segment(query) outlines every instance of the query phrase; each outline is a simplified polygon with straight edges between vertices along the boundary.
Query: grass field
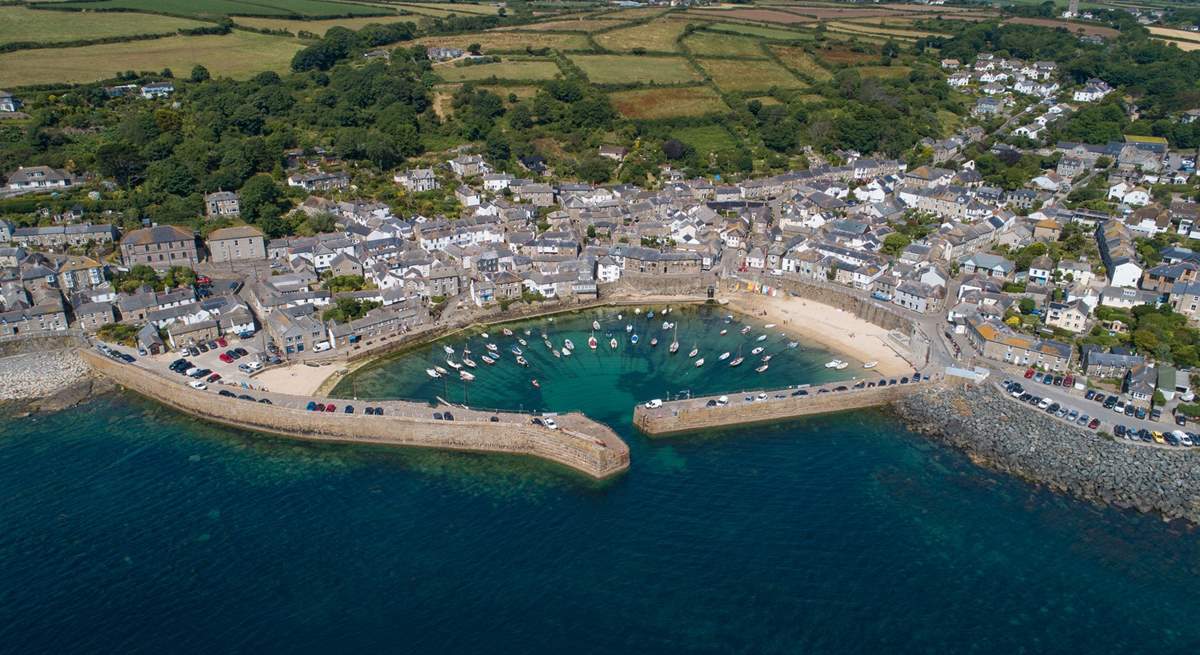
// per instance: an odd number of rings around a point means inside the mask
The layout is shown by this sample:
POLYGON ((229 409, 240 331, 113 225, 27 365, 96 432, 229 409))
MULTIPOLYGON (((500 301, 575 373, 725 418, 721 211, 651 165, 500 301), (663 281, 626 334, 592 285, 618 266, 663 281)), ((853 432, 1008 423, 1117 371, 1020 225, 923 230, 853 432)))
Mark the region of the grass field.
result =
POLYGON ((643 24, 593 35, 593 40, 606 49, 619 52, 629 52, 638 47, 657 52, 674 52, 678 50, 676 40, 683 32, 686 26, 685 22, 664 20, 659 19, 643 24))
POLYGON ((507 60, 502 62, 459 67, 453 66, 437 66, 434 70, 441 77, 450 82, 487 80, 494 78, 500 80, 550 80, 562 72, 552 60, 507 60))
POLYGON ((816 21, 811 17, 770 9, 753 9, 749 8, 727 9, 709 9, 701 8, 689 10, 686 14, 704 18, 713 18, 723 20, 731 19, 784 24, 811 23, 816 21))
POLYGON ((582 69, 592 83, 599 84, 622 84, 645 83, 675 84, 697 81, 701 78, 683 57, 628 56, 620 55, 571 55, 572 61, 582 69))
POLYGON ((614 27, 622 24, 626 21, 597 18, 583 18, 581 19, 568 19, 554 20, 526 25, 522 25, 509 28, 496 28, 501 30, 521 29, 551 31, 576 31, 592 33, 597 31, 614 27))
POLYGON ((535 96, 541 87, 530 85, 480 85, 476 87, 496 94, 507 102, 510 94, 515 95, 520 100, 531 98, 535 96))
POLYGON ((767 39, 788 41, 811 40, 813 35, 809 33, 748 24, 719 22, 708 25, 708 28, 727 32, 760 37, 767 39))
POLYGON ((661 89, 644 89, 614 92, 608 95, 612 103, 623 116, 633 119, 656 119, 697 116, 728 112, 729 108, 717 93, 707 86, 661 89))
POLYGON ((1200 42, 1200 32, 1192 32, 1185 30, 1151 26, 1147 28, 1153 36, 1160 37, 1164 37, 1165 39, 1187 41, 1195 41, 1200 42))
POLYGON ((642 8, 631 8, 618 10, 610 12, 604 12, 596 17, 626 21, 631 21, 659 15, 665 12, 663 8, 646 7, 642 8))
POLYGON ((1004 24, 1024 24, 1052 28, 1063 27, 1073 34, 1080 33, 1091 35, 1098 35, 1105 38, 1115 38, 1119 35, 1118 31, 1112 28, 1096 25, 1055 19, 1018 17, 1006 19, 1004 24))
POLYGON ((324 16, 365 15, 382 15, 395 13, 387 7, 335 2, 324 0, 237 0, 101 0, 97 2, 63 2, 59 6, 91 10, 113 8, 136 10, 149 10, 183 16, 195 16, 216 17, 232 15, 324 16))
POLYGON ((401 43, 399 47, 406 47, 414 44, 463 48, 464 49, 473 43, 481 44, 483 53, 510 52, 524 51, 527 47, 537 49, 543 48, 562 49, 589 49, 589 43, 584 35, 579 34, 544 32, 524 32, 491 30, 486 32, 445 36, 425 37, 409 43, 401 43))
POLYGON ((738 141, 724 128, 718 125, 705 125, 682 128, 673 132, 671 136, 676 139, 691 146, 699 153, 704 154, 735 150, 738 146, 738 141))
POLYGON ((149 34, 164 34, 183 29, 205 26, 202 22, 175 17, 121 13, 84 13, 37 10, 20 7, 0 7, 0 43, 27 42, 49 43, 149 34))
POLYGON ((899 39, 909 39, 914 40, 931 36, 939 36, 943 37, 948 35, 932 32, 913 29, 906 29, 865 25, 841 22, 829 23, 829 29, 836 31, 842 31, 892 37, 899 39))
MULTIPOLYGON (((301 20, 282 18, 238 17, 234 20, 236 24, 259 29, 268 29, 275 30, 284 29, 296 34, 301 31, 305 31, 323 35, 328 29, 337 26, 353 30, 357 30, 369 24, 375 23, 382 24, 397 22, 415 21, 415 17, 409 16, 381 16, 379 17, 358 17, 312 20, 301 20)), ((98 15, 92 14, 93 18, 98 15)))
POLYGON ((160 70, 167 67, 185 76, 195 64, 204 65, 215 76, 246 78, 265 70, 285 71, 293 55, 302 45, 299 40, 235 31, 226 35, 192 36, 174 36, 161 39, 48 50, 29 50, 0 54, 0 88, 61 82, 79 83, 111 78, 120 70, 160 70))
POLYGON ((911 68, 907 66, 902 66, 894 65, 892 66, 863 66, 855 68, 862 77, 871 77, 879 79, 906 79, 911 72, 911 68))
POLYGON ((1194 41, 1187 41, 1165 40, 1166 43, 1173 45, 1186 52, 1190 52, 1200 50, 1200 42, 1194 41))
POLYGON ((761 40, 750 37, 700 31, 686 37, 682 42, 689 52, 697 56, 718 57, 751 57, 760 58, 765 57, 761 40))
POLYGON ((427 15, 447 15, 451 13, 464 14, 474 14, 493 15, 497 13, 499 7, 483 4, 473 4, 457 3, 453 4, 445 3, 395 3, 396 8, 403 8, 424 10, 430 12, 436 12, 427 15))
POLYGON ((833 78, 832 73, 821 65, 813 56, 801 48, 793 46, 770 45, 772 52, 788 67, 816 81, 825 81, 833 78))
POLYGON ((863 52, 852 50, 849 46, 841 45, 831 45, 830 47, 818 49, 815 54, 822 61, 830 65, 856 65, 868 62, 878 61, 878 54, 875 52, 863 52))
POLYGON ((808 86, 782 67, 772 61, 709 60, 700 60, 700 64, 707 72, 717 86, 724 91, 764 91, 772 87, 789 88, 801 88, 808 86))

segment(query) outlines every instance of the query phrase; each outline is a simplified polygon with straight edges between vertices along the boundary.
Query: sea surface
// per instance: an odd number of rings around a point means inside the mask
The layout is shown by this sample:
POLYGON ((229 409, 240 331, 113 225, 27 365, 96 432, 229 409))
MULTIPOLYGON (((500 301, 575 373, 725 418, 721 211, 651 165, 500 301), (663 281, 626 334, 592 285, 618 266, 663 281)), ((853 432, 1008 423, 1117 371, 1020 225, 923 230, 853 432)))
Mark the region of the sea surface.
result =
MULTIPOLYGON (((507 338, 490 334, 504 352, 502 364, 479 369, 472 385, 429 378, 423 370, 446 359, 440 343, 360 371, 337 389, 339 395, 441 397, 501 408, 583 411, 612 425, 631 446, 632 468, 614 481, 593 482, 557 465, 520 457, 302 443, 208 425, 129 394, 110 394, 63 413, 0 422, 0 653, 415 653, 880 653, 1194 653, 1200 645, 1200 539, 1194 529, 1070 500, 976 468, 960 454, 915 436, 881 411, 852 412, 787 423, 648 440, 630 428, 631 404, 653 397, 805 383, 865 374, 857 364, 837 372, 822 366, 833 356, 769 332, 770 369, 755 374, 748 348, 763 326, 744 337, 714 309, 674 311, 682 352, 670 356, 659 317, 619 321, 607 311, 528 323, 526 369, 516 368, 507 338), (698 370, 683 363, 694 341, 708 361, 740 344, 748 361, 736 369, 716 364, 698 370), (593 317, 622 342, 616 351, 585 346, 593 317), (556 360, 538 338, 541 328, 556 342, 572 337, 576 355, 556 360), (630 346, 624 324, 633 322, 643 343, 630 346)), ((459 360, 464 344, 480 355, 483 339, 448 339, 459 360)))

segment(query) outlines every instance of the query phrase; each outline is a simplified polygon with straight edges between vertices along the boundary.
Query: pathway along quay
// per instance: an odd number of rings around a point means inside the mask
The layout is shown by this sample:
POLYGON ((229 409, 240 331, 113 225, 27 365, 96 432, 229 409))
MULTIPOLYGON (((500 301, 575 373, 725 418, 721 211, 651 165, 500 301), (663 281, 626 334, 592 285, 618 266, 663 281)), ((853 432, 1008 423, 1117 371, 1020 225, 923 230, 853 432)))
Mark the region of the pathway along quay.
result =
POLYGON ((395 400, 358 401, 231 389, 234 393, 251 393, 254 401, 220 396, 217 389, 199 390, 140 365, 119 362, 90 349, 80 349, 81 358, 96 372, 141 395, 202 419, 234 427, 314 441, 362 443, 529 455, 558 463, 600 480, 629 469, 629 447, 611 429, 576 412, 555 416, 560 428, 555 430, 533 424, 531 415, 515 412, 483 412, 457 406, 432 407, 424 403, 395 400), (337 403, 336 412, 318 412, 304 409, 312 400, 337 403), (453 410, 454 420, 434 420, 433 412, 453 410), (365 415, 366 406, 385 408, 383 416, 365 415), (355 413, 344 413, 345 404, 357 404, 355 413), (271 404, 256 401, 267 398, 271 404))
POLYGON ((941 381, 940 375, 935 379, 922 375, 918 381, 915 375, 875 380, 847 380, 812 386, 805 385, 773 390, 749 391, 662 402, 661 406, 651 407, 646 403, 635 406, 633 421, 636 427, 649 436, 656 436, 711 428, 761 423, 870 407, 887 405, 941 381))

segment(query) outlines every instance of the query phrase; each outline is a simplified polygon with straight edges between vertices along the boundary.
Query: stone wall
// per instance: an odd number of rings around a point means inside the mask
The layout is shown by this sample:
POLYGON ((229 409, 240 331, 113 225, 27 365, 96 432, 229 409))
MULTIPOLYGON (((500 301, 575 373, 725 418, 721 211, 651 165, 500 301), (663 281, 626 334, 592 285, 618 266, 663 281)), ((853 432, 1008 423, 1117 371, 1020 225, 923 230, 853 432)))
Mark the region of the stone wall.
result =
POLYGON ((598 436, 565 430, 553 431, 524 422, 495 423, 475 420, 440 421, 396 416, 369 416, 362 414, 320 413, 225 398, 212 393, 199 392, 139 367, 115 362, 85 349, 81 355, 93 369, 132 391, 197 417, 231 426, 315 441, 352 442, 531 455, 559 463, 597 478, 608 477, 629 468, 628 447, 606 428, 583 417, 568 416, 563 418, 577 424, 587 420, 598 436))
POLYGON ((911 334, 914 328, 913 321, 889 303, 878 301, 852 293, 840 285, 824 284, 814 280, 813 281, 782 277, 772 278, 731 279, 724 282, 723 289, 730 292, 745 291, 747 281, 758 282, 813 301, 841 309, 871 323, 889 330, 898 330, 907 335, 911 334))
POLYGON ((31 353, 58 351, 88 346, 85 334, 79 330, 65 330, 61 331, 28 334, 0 337, 0 357, 31 353))
POLYGON ((775 392, 767 392, 768 398, 762 401, 743 402, 740 397, 725 407, 705 407, 706 398, 683 401, 669 402, 657 410, 649 410, 641 404, 635 408, 634 423, 644 433, 653 436, 696 430, 775 421, 889 404, 914 392, 921 385, 900 385, 881 388, 853 389, 841 392, 817 393, 817 388, 808 389, 809 395, 793 397, 790 390, 780 390, 789 396, 779 399, 773 397, 775 392))

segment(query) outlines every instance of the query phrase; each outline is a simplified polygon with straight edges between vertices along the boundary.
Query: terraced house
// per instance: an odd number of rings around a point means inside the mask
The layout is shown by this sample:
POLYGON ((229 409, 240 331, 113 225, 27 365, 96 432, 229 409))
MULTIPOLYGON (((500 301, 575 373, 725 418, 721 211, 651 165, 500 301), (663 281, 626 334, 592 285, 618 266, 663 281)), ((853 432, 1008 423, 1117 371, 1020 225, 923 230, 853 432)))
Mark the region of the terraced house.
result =
POLYGON ((128 266, 143 264, 148 265, 156 269, 167 269, 173 266, 194 267, 199 261, 196 236, 190 231, 171 224, 140 229, 129 232, 122 238, 120 246, 123 262, 128 266))
POLYGON ((968 329, 967 334, 970 342, 983 356, 994 360, 1021 366, 1032 366, 1055 371, 1065 371, 1070 367, 1074 352, 1073 347, 1069 344, 1047 339, 1041 339, 1017 333, 997 321, 970 316, 967 320, 968 329))

